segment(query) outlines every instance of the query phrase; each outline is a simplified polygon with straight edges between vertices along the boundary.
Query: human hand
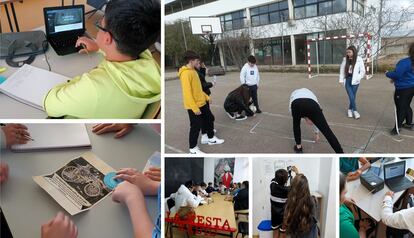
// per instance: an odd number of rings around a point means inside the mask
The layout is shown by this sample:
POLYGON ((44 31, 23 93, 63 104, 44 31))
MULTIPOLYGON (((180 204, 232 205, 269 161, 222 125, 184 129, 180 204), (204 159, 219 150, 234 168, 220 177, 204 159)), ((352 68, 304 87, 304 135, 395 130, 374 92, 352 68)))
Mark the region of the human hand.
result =
POLYGON ((95 41, 87 37, 84 36, 79 38, 78 39, 76 42, 75 47, 79 47, 83 45, 83 47, 86 47, 79 50, 79 53, 82 53, 95 52, 99 50, 99 47, 95 41))
POLYGON ((9 172, 9 168, 7 164, 3 162, 0 162, 0 184, 4 182, 8 179, 9 172))
POLYGON ((92 129, 92 132, 98 135, 113 132, 115 132, 115 138, 120 138, 124 136, 133 130, 133 126, 132 124, 122 123, 114 123, 112 124, 99 124, 95 125, 92 129))
POLYGON ((124 181, 117 185, 113 191, 112 195, 112 199, 114 202, 123 203, 127 205, 128 206, 132 203, 137 199, 143 199, 143 195, 141 190, 134 184, 129 182, 130 181, 124 181))
POLYGON ((149 178, 154 181, 156 181, 160 182, 161 180, 161 168, 157 167, 150 167, 149 170, 144 172, 144 176, 145 175, 149 178))
POLYGON ((314 140, 315 138, 315 143, 317 143, 321 140, 320 139, 319 133, 315 133, 314 140))
POLYGON ((299 171, 297 167, 296 166, 292 166, 291 170, 297 174, 299 174, 299 171))
POLYGON ((67 216, 66 216, 61 212, 59 212, 56 217, 52 219, 47 223, 42 225, 41 228, 41 237, 44 238, 76 238, 78 234, 78 231, 76 226, 72 220, 67 216))
POLYGON ((201 115, 202 114, 201 111, 198 111, 193 113, 196 115, 201 115))
POLYGON ((26 126, 22 124, 8 124, 5 126, 1 127, 5 135, 6 141, 6 147, 9 148, 13 145, 18 144, 26 144, 30 139, 30 135, 28 131, 26 126))
POLYGON ((158 188, 160 184, 160 182, 152 180, 152 179, 132 168, 123 168, 118 171, 116 176, 115 177, 115 178, 125 180, 139 187, 144 195, 156 195, 158 192, 158 188))
POLYGON ((394 192, 393 191, 389 191, 387 192, 386 192, 385 196, 390 196, 392 199, 394 195, 394 192))

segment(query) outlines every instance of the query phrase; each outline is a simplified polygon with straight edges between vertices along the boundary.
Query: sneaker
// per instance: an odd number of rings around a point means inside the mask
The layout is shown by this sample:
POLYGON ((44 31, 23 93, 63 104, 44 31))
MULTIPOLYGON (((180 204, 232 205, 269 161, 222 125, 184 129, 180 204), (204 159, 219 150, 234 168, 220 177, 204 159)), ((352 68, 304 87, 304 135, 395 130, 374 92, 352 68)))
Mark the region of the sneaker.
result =
POLYGON ((239 121, 247 119, 247 116, 240 115, 236 117, 235 120, 239 121))
POLYGON ((352 110, 348 109, 347 116, 348 114, 348 118, 353 118, 353 114, 352 110))
POLYGON ((224 141, 223 139, 220 139, 215 136, 213 138, 209 138, 208 140, 208 144, 211 145, 221 144, 225 142, 224 141))
POLYGON ((236 118, 234 114, 232 113, 226 112, 226 113, 231 119, 235 119, 236 118))
POLYGON ((399 135, 399 134, 396 129, 395 126, 390 132, 390 133, 392 136, 399 135))
POLYGON ((355 119, 359 119, 361 117, 359 113, 356 111, 353 112, 355 119))
POLYGON ((401 126, 404 128, 408 130, 414 130, 414 124, 407 124, 405 123, 401 126))
POLYGON ((294 146, 294 151, 297 153, 303 153, 303 147, 299 148, 295 145, 294 146))
POLYGON ((258 108, 257 107, 256 113, 262 113, 262 111, 258 108))
POLYGON ((202 134, 201 140, 201 144, 208 144, 208 141, 209 139, 207 134, 202 134))
POLYGON ((190 148, 189 150, 191 155, 192 154, 206 154, 200 150, 198 146, 197 146, 193 148, 190 148))

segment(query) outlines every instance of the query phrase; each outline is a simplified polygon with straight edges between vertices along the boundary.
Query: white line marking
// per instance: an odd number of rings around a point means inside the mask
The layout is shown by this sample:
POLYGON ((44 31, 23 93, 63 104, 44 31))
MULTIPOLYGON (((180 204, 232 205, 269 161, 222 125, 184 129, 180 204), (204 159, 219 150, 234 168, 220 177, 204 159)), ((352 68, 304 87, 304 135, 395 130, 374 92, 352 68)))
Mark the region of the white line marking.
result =
POLYGON ((187 153, 183 151, 172 146, 165 144, 165 147, 177 153, 180 153, 185 154, 187 153))
POLYGON ((250 129, 250 133, 253 134, 257 132, 254 132, 254 130, 258 125, 261 121, 262 123, 263 118, 262 118, 250 129))

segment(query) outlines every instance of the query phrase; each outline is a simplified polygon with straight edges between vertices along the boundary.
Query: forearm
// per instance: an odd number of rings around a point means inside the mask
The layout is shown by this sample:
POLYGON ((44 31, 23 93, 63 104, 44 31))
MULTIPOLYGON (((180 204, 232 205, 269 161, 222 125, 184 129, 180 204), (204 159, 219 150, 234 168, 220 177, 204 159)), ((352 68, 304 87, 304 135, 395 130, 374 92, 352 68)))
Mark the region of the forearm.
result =
POLYGON ((133 226, 134 236, 136 238, 142 238, 151 237, 154 226, 154 225, 148 213, 144 197, 140 197, 143 199, 141 199, 137 197, 132 197, 127 203, 128 209, 130 214, 131 222, 133 226))

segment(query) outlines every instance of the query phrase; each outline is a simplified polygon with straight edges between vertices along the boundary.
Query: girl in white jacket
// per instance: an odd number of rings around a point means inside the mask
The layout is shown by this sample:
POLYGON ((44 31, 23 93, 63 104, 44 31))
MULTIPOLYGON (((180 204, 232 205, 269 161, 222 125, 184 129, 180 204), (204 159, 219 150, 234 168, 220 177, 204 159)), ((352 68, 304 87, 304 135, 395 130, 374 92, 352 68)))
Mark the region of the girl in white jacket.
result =
POLYGON ((357 55, 357 49, 353 46, 349 46, 346 51, 346 55, 343 59, 340 69, 340 73, 339 82, 344 85, 347 92, 349 98, 348 117, 350 118, 354 117, 355 119, 359 119, 360 115, 357 110, 356 103, 356 96, 359 85, 361 80, 365 74, 365 67, 362 58, 357 55))

